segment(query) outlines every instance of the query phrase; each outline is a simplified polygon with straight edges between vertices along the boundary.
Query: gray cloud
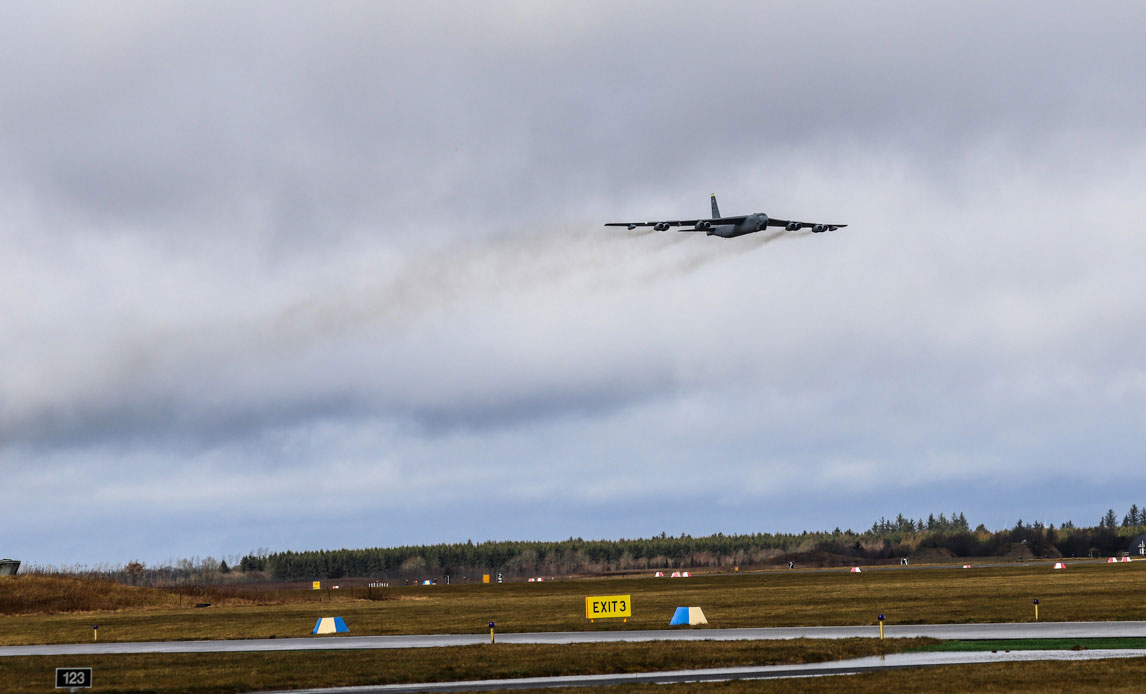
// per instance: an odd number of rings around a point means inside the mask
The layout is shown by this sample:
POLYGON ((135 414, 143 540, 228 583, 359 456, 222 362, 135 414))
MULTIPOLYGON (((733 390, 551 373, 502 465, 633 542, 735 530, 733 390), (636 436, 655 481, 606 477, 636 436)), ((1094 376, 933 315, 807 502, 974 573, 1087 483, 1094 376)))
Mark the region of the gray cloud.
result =
POLYGON ((858 9, 844 2, 779 7, 612 4, 555 7, 526 4, 150 5, 87 9, 30 5, 0 31, 8 67, 0 70, 0 310, 0 469, 19 506, 7 553, 59 563, 243 552, 254 547, 455 540, 461 515, 469 537, 551 537, 867 525, 873 514, 961 509, 990 523, 1094 511, 1135 502, 1126 481, 1139 479, 1146 374, 1138 358, 1144 319, 1140 190, 1146 146, 1138 8, 970 4, 951 10, 890 3, 858 9), (704 214, 711 191, 726 210, 850 223, 836 234, 732 239, 603 229, 602 221, 704 214), (61 538, 76 517, 44 509, 59 495, 96 514, 87 551, 61 538), (350 519, 371 528, 396 515, 426 516, 424 527, 381 536, 345 529, 350 519), (664 509, 688 491, 695 511, 686 524, 664 509), (291 508, 317 509, 304 529, 291 508))

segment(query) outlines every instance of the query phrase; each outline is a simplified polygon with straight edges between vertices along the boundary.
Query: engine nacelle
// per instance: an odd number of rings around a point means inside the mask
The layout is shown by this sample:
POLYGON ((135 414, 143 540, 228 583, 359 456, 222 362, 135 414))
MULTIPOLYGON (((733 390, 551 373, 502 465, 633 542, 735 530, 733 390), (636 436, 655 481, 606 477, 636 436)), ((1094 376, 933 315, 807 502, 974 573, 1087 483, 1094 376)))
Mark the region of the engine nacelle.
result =
POLYGON ((797 222, 789 222, 786 226, 786 231, 797 231, 801 229, 801 224, 797 222))
POLYGON ((705 221, 698 221, 695 226, 695 229, 700 230, 711 230, 712 226, 711 222, 705 221))
POLYGON ((664 231, 668 229, 669 225, 665 223, 658 223, 654 225, 654 229, 658 231, 664 231))
POLYGON ((828 227, 828 231, 834 231, 838 229, 838 226, 835 226, 833 225, 828 227))
POLYGON ((628 224, 627 228, 631 231, 631 230, 635 230, 636 226, 636 224, 628 224))
POLYGON ((822 224, 817 224, 812 227, 812 231, 815 233, 821 233, 828 230, 826 226, 822 224))

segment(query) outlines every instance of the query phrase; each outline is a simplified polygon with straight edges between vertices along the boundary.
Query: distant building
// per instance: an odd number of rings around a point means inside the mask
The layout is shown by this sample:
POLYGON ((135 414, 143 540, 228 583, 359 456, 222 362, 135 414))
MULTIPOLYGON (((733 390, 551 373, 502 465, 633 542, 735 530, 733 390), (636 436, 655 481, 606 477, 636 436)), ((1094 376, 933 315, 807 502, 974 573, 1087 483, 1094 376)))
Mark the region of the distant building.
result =
POLYGON ((11 576, 16 574, 19 568, 21 563, 19 560, 7 559, 2 559, 0 562, 0 576, 11 576))
POLYGON ((1127 550, 1130 556, 1135 557, 1146 557, 1146 534, 1142 534, 1133 540, 1130 544, 1127 550))

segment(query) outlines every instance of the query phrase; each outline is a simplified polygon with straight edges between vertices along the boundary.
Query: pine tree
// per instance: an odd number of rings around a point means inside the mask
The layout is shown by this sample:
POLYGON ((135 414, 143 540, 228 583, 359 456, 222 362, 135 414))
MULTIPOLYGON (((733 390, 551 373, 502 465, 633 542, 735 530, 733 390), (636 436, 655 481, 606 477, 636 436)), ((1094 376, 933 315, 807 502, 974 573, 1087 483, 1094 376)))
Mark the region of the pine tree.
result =
POLYGON ((895 530, 899 532, 910 532, 914 530, 913 522, 909 519, 904 517, 903 513, 899 513, 895 520, 895 530))
POLYGON ((1100 523, 1100 527, 1113 528, 1117 527, 1117 518, 1113 508, 1107 510, 1107 512, 1100 523))

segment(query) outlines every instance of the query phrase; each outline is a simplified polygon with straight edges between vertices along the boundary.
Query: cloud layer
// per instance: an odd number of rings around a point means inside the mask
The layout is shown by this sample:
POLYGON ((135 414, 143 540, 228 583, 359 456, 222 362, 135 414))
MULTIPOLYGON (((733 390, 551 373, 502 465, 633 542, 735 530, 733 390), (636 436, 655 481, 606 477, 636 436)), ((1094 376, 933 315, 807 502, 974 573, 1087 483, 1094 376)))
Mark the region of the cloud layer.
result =
POLYGON ((863 527, 882 514, 964 510, 971 521, 1000 527, 1021 518, 1090 523, 1107 508, 1139 503, 1146 380, 1141 354, 1146 288, 1141 272, 1146 105, 1137 75, 1146 53, 1134 33, 1144 13, 1132 5, 1084 10, 1065 4, 969 5, 953 11, 892 2, 862 9, 831 2, 785 6, 606 3, 564 7, 511 3, 410 6, 366 4, 124 4, 92 10, 28 5, 0 34, 10 58, 0 70, 0 310, 0 466, 12 516, 0 552, 39 563, 96 563, 250 551, 497 538, 549 538, 863 527), (603 221, 703 215, 714 191, 724 211, 849 223, 835 234, 759 235, 730 240, 603 228, 603 221))

